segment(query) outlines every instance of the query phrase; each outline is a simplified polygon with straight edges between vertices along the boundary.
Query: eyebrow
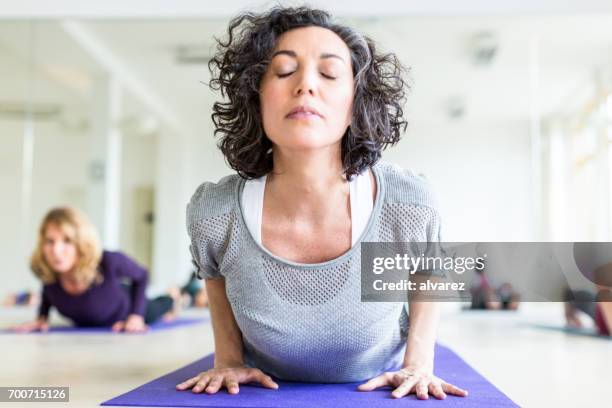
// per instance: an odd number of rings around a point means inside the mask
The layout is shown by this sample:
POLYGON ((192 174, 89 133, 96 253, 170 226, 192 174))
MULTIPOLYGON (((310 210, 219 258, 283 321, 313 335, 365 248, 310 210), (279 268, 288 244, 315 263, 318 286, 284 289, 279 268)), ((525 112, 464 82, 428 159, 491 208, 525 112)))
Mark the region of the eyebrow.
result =
MULTIPOLYGON (((279 50, 274 53, 271 58, 272 59, 277 56, 280 55, 285 55, 289 56, 293 58, 297 58, 297 54, 294 51, 290 50, 279 50)), ((322 53, 319 58, 323 59, 336 58, 344 62, 345 62, 343 58, 338 55, 331 53, 322 53)))

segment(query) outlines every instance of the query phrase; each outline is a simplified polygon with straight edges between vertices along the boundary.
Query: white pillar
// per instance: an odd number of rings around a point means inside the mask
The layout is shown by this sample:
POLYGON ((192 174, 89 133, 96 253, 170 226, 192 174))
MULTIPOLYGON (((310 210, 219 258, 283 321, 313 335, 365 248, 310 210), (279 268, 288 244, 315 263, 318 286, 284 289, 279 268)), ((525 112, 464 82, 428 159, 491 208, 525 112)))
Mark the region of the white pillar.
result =
POLYGON ((571 168, 572 164, 571 157, 568 153, 568 140, 566 129, 560 117, 556 117, 549 122, 548 133, 549 147, 548 151, 549 159, 548 176, 547 180, 548 188, 548 207, 544 210, 548 212, 549 227, 547 239, 551 241, 557 241, 572 240, 568 233, 568 220, 571 215, 568 211, 568 202, 570 202, 570 198, 568 190, 568 183, 571 177, 571 168))
MULTIPOLYGON (((596 194, 593 198, 597 201, 595 226, 596 224, 595 239, 599 241, 608 241, 612 236, 610 231, 611 209, 610 204, 611 200, 610 181, 610 145, 608 133, 609 120, 607 113, 606 98, 602 98, 599 108, 595 114, 597 139, 597 143, 595 163, 597 176, 596 185, 596 194)), ((607 95, 610 91, 609 79, 602 70, 596 74, 597 95, 607 95)))
POLYGON ((529 79, 530 85, 529 89, 530 101, 530 128, 531 150, 531 170, 532 210, 532 240, 537 241, 542 241, 544 220, 543 219, 542 196, 542 190, 543 186, 542 179, 542 151, 541 128, 540 89, 540 41, 539 37, 535 36, 530 39, 529 46, 529 79))
POLYGON ((160 291, 172 284, 184 283, 190 270, 190 260, 188 249, 189 242, 186 227, 186 207, 189 197, 188 187, 189 175, 188 155, 189 151, 188 135, 174 133, 165 128, 158 135, 156 176, 155 181, 155 221, 154 228, 153 261, 151 276, 154 291, 160 291))
POLYGON ((92 124, 91 149, 88 173, 88 204, 87 213, 99 230, 104 248, 109 249, 119 249, 120 204, 121 190, 120 186, 121 168, 121 150, 122 136, 118 126, 121 113, 122 95, 122 88, 114 78, 100 78, 95 82, 92 98, 92 109, 91 120, 92 124))

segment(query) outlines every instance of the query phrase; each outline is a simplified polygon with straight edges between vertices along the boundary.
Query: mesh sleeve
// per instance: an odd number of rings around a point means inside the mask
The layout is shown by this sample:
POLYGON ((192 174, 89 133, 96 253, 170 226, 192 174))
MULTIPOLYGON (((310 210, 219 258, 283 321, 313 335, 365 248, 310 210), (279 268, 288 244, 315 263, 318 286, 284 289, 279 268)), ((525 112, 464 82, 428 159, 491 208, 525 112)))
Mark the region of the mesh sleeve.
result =
POLYGON ((197 277, 201 279, 215 279, 222 278, 222 261, 231 238, 232 200, 236 178, 229 176, 216 183, 206 182, 199 186, 187 207, 187 228, 190 239, 190 250, 197 277))
POLYGON ((189 226, 189 234, 191 239, 190 250, 192 257, 192 262, 196 270, 196 274, 199 279, 218 279, 222 277, 219 271, 219 266, 217 261, 218 257, 218 245, 215 245, 213 234, 204 222, 199 222, 189 226))
POLYGON ((442 240, 442 225, 440 216, 437 210, 433 209, 430 209, 430 215, 426 225, 427 225, 427 238, 425 254, 428 258, 439 260, 439 262, 433 262, 434 266, 425 271, 428 275, 442 278, 447 276, 445 271, 441 266, 448 255, 444 249, 441 242, 442 240))

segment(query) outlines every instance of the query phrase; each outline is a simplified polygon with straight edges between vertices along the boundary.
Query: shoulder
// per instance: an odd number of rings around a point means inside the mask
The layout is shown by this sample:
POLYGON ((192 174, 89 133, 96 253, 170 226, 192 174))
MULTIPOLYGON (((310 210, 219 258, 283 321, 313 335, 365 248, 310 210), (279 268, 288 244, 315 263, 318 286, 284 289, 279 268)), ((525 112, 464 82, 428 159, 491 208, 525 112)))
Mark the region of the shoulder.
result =
POLYGON ((100 263, 105 264, 112 264, 119 263, 123 261, 127 258, 129 258, 123 252, 117 251, 103 250, 100 263))
POLYGON ((385 203, 396 203, 417 205, 437 209, 437 200, 430 182, 422 175, 401 167, 397 165, 384 162, 379 162, 373 167, 379 174, 384 184, 385 193, 384 198, 385 203))
POLYGON ((196 189, 187 206, 187 224, 189 225, 196 221, 204 219, 218 216, 232 212, 235 208, 235 204, 234 195, 241 176, 235 174, 226 176, 221 179, 216 183, 212 182, 204 182, 196 189))
POLYGON ((100 262, 100 269, 105 272, 126 266, 130 266, 136 263, 134 260, 124 253, 120 251, 114 251, 104 250, 100 262))

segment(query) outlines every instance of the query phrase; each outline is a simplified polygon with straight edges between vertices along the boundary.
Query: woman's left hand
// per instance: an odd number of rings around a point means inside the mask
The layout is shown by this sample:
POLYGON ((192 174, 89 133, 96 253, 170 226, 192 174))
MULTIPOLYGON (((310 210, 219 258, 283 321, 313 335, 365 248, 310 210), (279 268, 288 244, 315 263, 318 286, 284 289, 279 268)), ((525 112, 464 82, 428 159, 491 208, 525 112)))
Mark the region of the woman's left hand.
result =
POLYGON ((130 333, 142 333, 148 331, 148 326, 146 325, 142 316, 136 314, 132 314, 128 316, 125 322, 121 321, 116 322, 112 327, 112 330, 116 332, 123 331, 130 333))
POLYGON ((393 398, 400 398, 415 392, 418 399, 428 399, 430 394, 439 399, 444 399, 449 394, 464 397, 468 395, 468 392, 444 381, 426 370, 415 368, 406 367, 396 371, 390 372, 386 372, 357 387, 359 391, 371 391, 378 388, 386 386, 390 386, 394 388, 391 394, 393 398))

